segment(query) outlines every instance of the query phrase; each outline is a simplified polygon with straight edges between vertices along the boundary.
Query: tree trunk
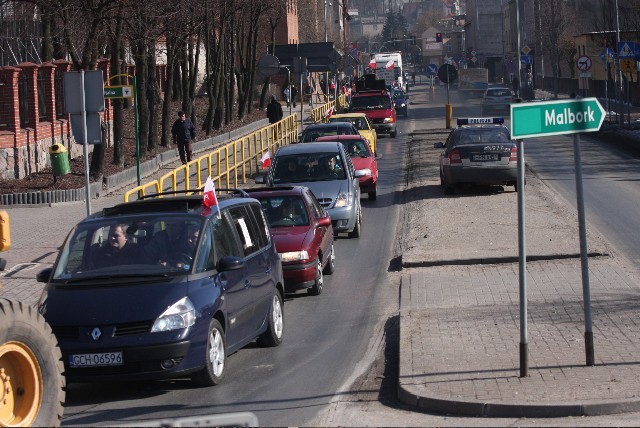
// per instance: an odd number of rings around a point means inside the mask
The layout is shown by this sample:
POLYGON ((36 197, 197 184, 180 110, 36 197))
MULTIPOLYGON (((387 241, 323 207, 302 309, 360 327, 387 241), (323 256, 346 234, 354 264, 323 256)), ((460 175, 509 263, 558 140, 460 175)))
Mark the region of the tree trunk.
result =
MULTIPOLYGON (((112 163, 123 168, 124 164, 124 151, 122 135, 123 133, 123 125, 124 103, 122 99, 113 99, 111 102, 113 109, 113 142, 114 146, 112 163)), ((116 31, 114 36, 111 41, 111 58, 110 69, 112 77, 120 74, 122 58, 121 56, 122 50, 122 35, 123 27, 122 8, 119 8, 116 26, 116 31)), ((121 77, 117 77, 109 83, 113 85, 121 85, 121 77)))
POLYGON ((147 97, 147 86, 148 66, 147 61, 148 57, 145 43, 142 41, 137 41, 132 44, 132 50, 133 56, 136 66, 137 99, 138 117, 139 149, 140 161, 146 158, 148 146, 149 132, 149 113, 147 97))
POLYGON ((147 88, 149 117, 149 138, 148 149, 153 152, 156 148, 158 144, 158 107, 162 101, 156 73, 156 46, 155 39, 148 44, 147 50, 148 50, 147 54, 149 66, 148 69, 148 84, 147 88))
POLYGON ((101 121, 101 144, 94 144, 93 149, 91 161, 89 174, 94 180, 94 182, 98 182, 102 180, 104 169, 104 160, 106 148, 108 141, 107 125, 105 121, 101 121))
POLYGON ((174 79, 173 66, 175 59, 175 39, 170 33, 167 37, 167 74, 164 86, 165 93, 164 93, 162 113, 161 138, 160 144, 164 147, 170 146, 171 141, 171 136, 170 129, 172 122, 171 106, 172 92, 174 79))

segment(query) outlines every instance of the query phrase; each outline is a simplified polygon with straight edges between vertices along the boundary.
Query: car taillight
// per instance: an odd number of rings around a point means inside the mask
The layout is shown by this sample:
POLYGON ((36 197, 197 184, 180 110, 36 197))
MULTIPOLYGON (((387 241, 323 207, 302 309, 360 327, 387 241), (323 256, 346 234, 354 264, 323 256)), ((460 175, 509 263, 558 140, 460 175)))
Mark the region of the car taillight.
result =
POLYGON ((510 154, 509 161, 517 161, 517 148, 512 146, 510 154))
POLYGON ((449 155, 449 160, 450 164, 460 163, 462 162, 461 159, 459 150, 455 149, 451 151, 449 155))

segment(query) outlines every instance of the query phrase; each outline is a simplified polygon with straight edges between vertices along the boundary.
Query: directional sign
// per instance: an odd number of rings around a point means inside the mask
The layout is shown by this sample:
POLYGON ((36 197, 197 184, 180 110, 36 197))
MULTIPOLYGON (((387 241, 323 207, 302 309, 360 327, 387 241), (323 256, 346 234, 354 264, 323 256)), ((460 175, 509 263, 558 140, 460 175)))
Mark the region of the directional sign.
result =
POLYGON ((430 76, 434 76, 436 75, 438 70, 438 66, 435 64, 429 64, 427 67, 427 74, 430 76))
POLYGON ((104 86, 104 99, 123 98, 131 98, 133 95, 133 86, 129 86, 125 85, 126 86, 104 86))
POLYGON ((529 65, 533 64, 532 57, 531 55, 521 55, 520 58, 521 64, 525 65, 529 65))
POLYGON ((610 48, 606 48, 601 51, 600 57, 603 62, 612 62, 612 61, 614 57, 614 53, 612 49, 610 48))
POLYGON ((619 58, 633 58, 635 55, 635 42, 625 41, 623 42, 618 42, 618 52, 619 58))
POLYGON ((597 132, 604 121, 605 112, 596 98, 584 98, 577 100, 565 100, 531 103, 511 104, 511 134, 514 139, 538 137, 553 135, 570 134, 582 132, 597 132))
POLYGON ((592 65, 592 61, 590 57, 586 56, 580 56, 576 62, 576 65, 579 70, 584 72, 589 71, 592 65))

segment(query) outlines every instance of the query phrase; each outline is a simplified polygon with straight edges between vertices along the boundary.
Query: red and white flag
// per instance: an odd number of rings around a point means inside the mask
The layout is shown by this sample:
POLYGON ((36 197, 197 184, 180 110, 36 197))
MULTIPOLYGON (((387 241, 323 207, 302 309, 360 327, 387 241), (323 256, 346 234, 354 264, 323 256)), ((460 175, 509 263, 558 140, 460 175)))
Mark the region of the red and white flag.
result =
POLYGON ((261 157, 260 161, 263 169, 269 168, 271 165, 271 160, 269 151, 268 151, 261 157))
POLYGON ((385 65, 385 68, 388 69, 393 69, 394 67, 394 62, 393 60, 389 60, 385 65))
POLYGON ((207 207, 217 206, 218 202, 215 192, 215 187, 213 181, 209 175, 205 184, 203 192, 203 204, 207 207))
POLYGON ((369 63, 368 66, 368 67, 372 69, 376 69, 376 63, 375 59, 372 58, 369 63))
POLYGON ((334 111, 334 107, 332 105, 326 112, 324 116, 326 120, 327 119, 331 117, 334 111))

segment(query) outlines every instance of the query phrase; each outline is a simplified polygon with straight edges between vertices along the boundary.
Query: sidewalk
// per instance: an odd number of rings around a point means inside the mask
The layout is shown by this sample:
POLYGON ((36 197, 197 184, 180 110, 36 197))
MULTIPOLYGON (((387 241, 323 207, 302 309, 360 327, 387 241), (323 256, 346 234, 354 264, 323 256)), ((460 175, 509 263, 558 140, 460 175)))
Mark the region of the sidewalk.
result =
POLYGON ((638 273, 625 259, 612 253, 605 240, 588 229, 589 267, 595 357, 595 366, 585 367, 584 317, 577 217, 573 209, 558 198, 536 177, 528 173, 526 190, 527 296, 528 377, 520 378, 520 306, 517 219, 517 195, 512 189, 487 196, 461 195, 443 198, 437 174, 437 152, 425 150, 434 144, 423 135, 415 135, 410 148, 429 156, 408 155, 412 168, 404 209, 406 221, 403 232, 400 328, 399 398, 406 403, 431 411, 470 416, 517 417, 554 417, 609 414, 640 411, 640 334, 637 315, 640 294, 638 273))

